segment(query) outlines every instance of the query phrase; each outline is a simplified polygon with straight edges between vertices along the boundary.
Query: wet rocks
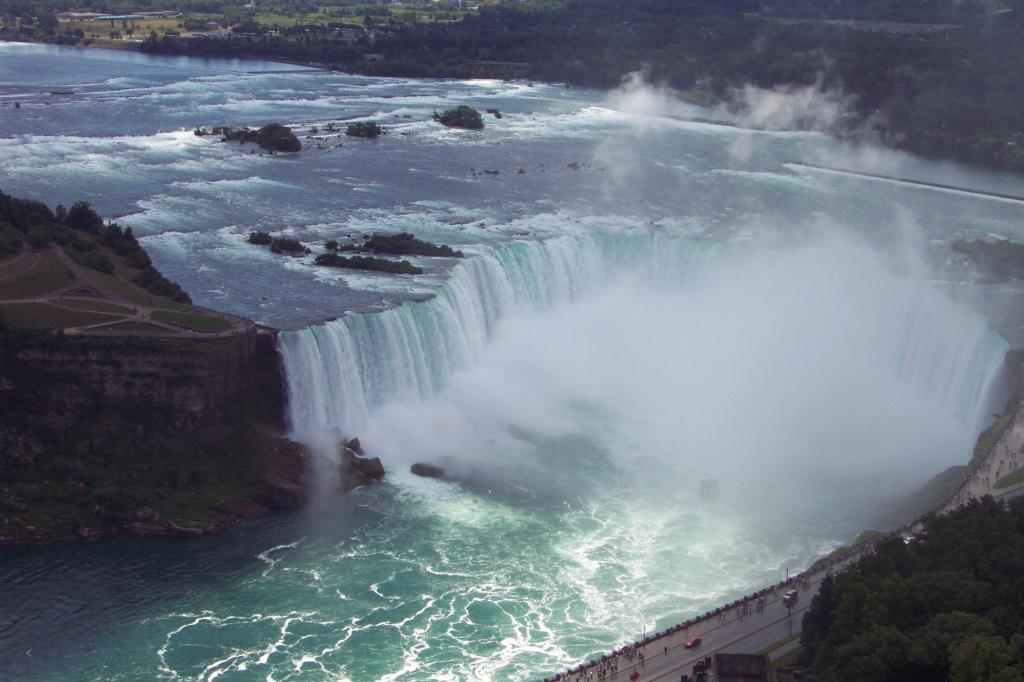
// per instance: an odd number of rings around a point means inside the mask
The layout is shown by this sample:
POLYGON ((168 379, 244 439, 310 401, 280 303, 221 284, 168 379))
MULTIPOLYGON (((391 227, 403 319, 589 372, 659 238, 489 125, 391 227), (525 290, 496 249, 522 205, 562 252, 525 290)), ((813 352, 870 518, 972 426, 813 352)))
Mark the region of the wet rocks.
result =
POLYGON ((427 478, 445 478, 445 470, 441 467, 423 463, 416 463, 411 466, 410 471, 415 475, 427 478))
POLYGON ((362 486, 384 478, 386 472, 379 457, 370 458, 359 456, 363 451, 358 439, 352 439, 342 446, 341 453, 341 466, 342 488, 347 490, 362 486))

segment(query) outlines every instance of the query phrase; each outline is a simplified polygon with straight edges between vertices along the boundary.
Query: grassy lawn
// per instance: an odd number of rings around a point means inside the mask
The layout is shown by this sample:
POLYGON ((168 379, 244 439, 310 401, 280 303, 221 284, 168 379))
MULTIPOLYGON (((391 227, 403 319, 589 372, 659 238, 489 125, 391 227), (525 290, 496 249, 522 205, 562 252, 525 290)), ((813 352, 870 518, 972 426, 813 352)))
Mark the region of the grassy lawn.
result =
POLYGON ((112 275, 95 271, 89 271, 88 275, 129 301, 145 306, 172 309, 186 312, 192 310, 189 306, 176 304, 166 299, 154 295, 130 283, 123 281, 112 275))
POLYGON ((229 331, 234 326, 229 322, 221 318, 195 313, 186 313, 163 310, 153 311, 151 317, 155 320, 168 323, 198 332, 209 333, 229 331))
POLYGON ((801 633, 798 632, 774 643, 763 649, 757 652, 757 654, 767 656, 772 652, 799 638, 801 633))
POLYGON ((31 255, 18 259, 17 256, 5 258, 0 264, 0 278, 8 278, 13 277, 30 269, 34 263, 34 259, 31 255))
POLYGON ((74 298, 61 298, 54 302, 63 307, 74 308, 78 310, 125 315, 132 315, 133 311, 130 308, 112 303, 102 299, 74 298))
POLYGON ((107 314, 84 311, 67 310, 47 303, 22 303, 18 304, 0 304, 0 310, 9 323, 17 327, 53 329, 82 326, 117 320, 116 316, 107 314))
POLYGON ((69 274, 67 268, 52 254, 46 253, 37 267, 22 276, 0 282, 0 299, 10 300, 31 298, 56 291, 75 283, 75 278, 69 274))
MULTIPOLYGON (((802 652, 802 648, 798 647, 796 649, 770 662, 770 667, 774 669, 783 668, 787 668, 795 665, 802 652)), ((788 674, 779 674, 778 678, 780 682, 784 682, 791 680, 800 679, 788 674)))
POLYGON ((1003 489, 1024 482, 1024 468, 1022 468, 1010 473, 997 480, 994 484, 994 489, 1003 489))
POLYGON ((980 434, 973 452, 971 463, 976 463, 986 456, 1005 432, 1012 422, 1015 413, 1015 409, 1009 409, 1007 413, 997 418, 993 424, 980 434))

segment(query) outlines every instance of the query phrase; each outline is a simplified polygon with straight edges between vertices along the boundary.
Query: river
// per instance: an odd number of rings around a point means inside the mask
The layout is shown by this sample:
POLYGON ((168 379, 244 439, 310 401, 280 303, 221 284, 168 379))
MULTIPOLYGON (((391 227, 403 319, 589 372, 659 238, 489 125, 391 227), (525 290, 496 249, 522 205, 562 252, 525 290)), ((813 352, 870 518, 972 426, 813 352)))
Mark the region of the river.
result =
POLYGON ((374 79, 264 62, 155 57, 132 53, 0 43, 0 190, 54 204, 86 198, 104 215, 134 229, 160 269, 198 302, 281 328, 293 436, 312 445, 327 481, 337 438, 356 434, 389 471, 386 482, 342 496, 327 493, 305 513, 263 520, 215 537, 184 540, 133 538, 5 550, 0 555, 0 679, 436 680, 533 679, 744 594, 854 538, 891 500, 947 466, 966 461, 977 433, 998 406, 1002 353, 1022 338, 1019 285, 983 285, 948 246, 959 236, 1024 238, 1024 202, 815 169, 822 166, 1011 195, 1024 195, 1024 178, 843 142, 815 132, 751 130, 735 114, 682 103, 657 88, 632 82, 613 94, 522 82, 374 79), (298 238, 318 252, 326 240, 405 231, 464 251, 465 259, 413 258, 425 273, 412 277, 326 269, 245 243, 256 229, 298 238), (191 132, 197 127, 272 123, 291 125, 305 145, 298 155, 266 155, 191 132), (445 129, 430 114, 460 104, 499 111, 480 133, 445 129), (389 133, 374 142, 337 133, 352 119, 379 121, 389 133), (420 479, 407 472, 418 460, 445 465, 453 480, 420 479), (700 481, 718 480, 719 498, 700 500, 700 481))

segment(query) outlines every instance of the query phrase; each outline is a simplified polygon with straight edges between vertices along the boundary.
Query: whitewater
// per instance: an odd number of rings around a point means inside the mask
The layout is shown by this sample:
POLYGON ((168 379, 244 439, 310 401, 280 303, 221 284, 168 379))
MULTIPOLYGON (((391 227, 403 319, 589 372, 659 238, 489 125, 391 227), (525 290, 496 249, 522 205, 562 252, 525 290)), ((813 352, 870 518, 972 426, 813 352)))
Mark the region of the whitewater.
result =
POLYGON ((1008 194, 1024 194, 1023 179, 798 132, 751 130, 729 114, 684 103, 636 81, 611 94, 529 83, 366 78, 259 62, 157 58, 92 50, 0 44, 0 189, 56 204, 87 196, 104 215, 134 228, 159 268, 204 304, 279 328, 291 435, 313 448, 324 486, 304 514, 259 521, 222 536, 184 541, 123 538, 96 543, 12 550, 0 558, 0 656, 16 679, 532 680, 771 583, 857 535, 898 498, 948 466, 966 461, 978 432, 1001 406, 1003 353, 1022 339, 1019 284, 985 285, 948 247, 953 238, 993 235, 1021 239, 1020 204, 804 169, 820 165, 1008 194), (327 240, 403 231, 462 250, 462 259, 412 258, 425 274, 412 277, 318 269, 310 257, 283 258, 245 242, 256 228, 300 239, 317 253, 327 240), (261 124, 273 120, 292 126, 305 148, 292 158, 263 156, 191 134, 195 126, 261 124), (330 486, 339 442, 355 435, 389 470, 385 482, 340 496, 330 486), (432 111, 464 103, 502 111, 481 133, 446 130, 431 121, 432 111), (354 119, 379 121, 390 133, 378 142, 348 140, 327 126, 354 119), (442 465, 448 480, 419 479, 408 471, 416 461, 442 465), (700 481, 718 480, 720 499, 699 500, 700 481))

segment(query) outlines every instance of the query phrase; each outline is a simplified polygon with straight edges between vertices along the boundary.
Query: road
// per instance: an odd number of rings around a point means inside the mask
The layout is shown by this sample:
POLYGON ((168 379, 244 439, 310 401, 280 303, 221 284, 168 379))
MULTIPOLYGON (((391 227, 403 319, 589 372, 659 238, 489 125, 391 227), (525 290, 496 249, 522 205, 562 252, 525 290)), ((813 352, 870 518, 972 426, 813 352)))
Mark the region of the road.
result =
MULTIPOLYGON (((829 571, 840 571, 858 559, 866 548, 826 569, 807 574, 801 587, 797 604, 790 610, 782 604, 782 594, 789 589, 797 589, 798 579, 784 587, 777 586, 767 594, 763 612, 757 613, 754 599, 749 602, 749 613, 742 613, 739 608, 734 606, 721 613, 691 624, 685 629, 651 640, 644 648, 646 655, 642 665, 638 656, 632 660, 620 655, 617 660, 617 672, 599 678, 595 673, 591 679, 626 682, 634 672, 639 672, 639 681, 644 682, 679 680, 682 674, 692 674, 692 664, 716 653, 758 653, 800 631, 802 617, 820 586, 821 581, 829 571), (684 648, 685 641, 698 635, 703 642, 694 649, 684 648)), ((587 671, 595 671, 595 666, 590 667, 564 678, 571 681, 584 680, 587 671)))

